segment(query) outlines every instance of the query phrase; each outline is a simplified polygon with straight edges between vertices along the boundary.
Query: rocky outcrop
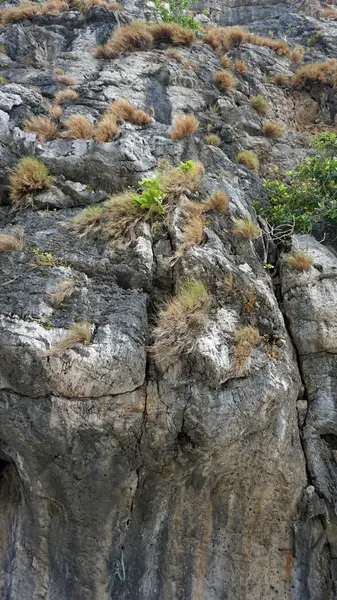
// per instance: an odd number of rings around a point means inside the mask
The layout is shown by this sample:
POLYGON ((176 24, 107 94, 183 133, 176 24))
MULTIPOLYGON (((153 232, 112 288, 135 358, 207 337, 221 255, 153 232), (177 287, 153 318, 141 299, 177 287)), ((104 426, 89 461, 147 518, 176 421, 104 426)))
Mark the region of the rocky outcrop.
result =
MULTIPOLYGON (((288 57, 277 55, 265 47, 246 44, 232 51, 232 59, 241 58, 247 65, 246 77, 237 76, 237 88, 226 94, 220 91, 213 78, 221 63, 214 50, 199 40, 190 48, 180 47, 176 59, 165 54, 166 46, 105 61, 93 57, 93 46, 106 40, 117 24, 148 13, 151 8, 130 6, 122 13, 95 6, 88 11, 72 10, 53 16, 43 15, 3 28, 0 37, 8 54, 0 54, 1 75, 7 79, 0 92, 1 187, 0 220, 2 232, 24 229, 24 247, 0 254, 0 600, 181 600, 260 599, 333 600, 336 596, 336 353, 335 294, 337 263, 334 252, 308 236, 293 241, 314 254, 314 267, 301 274, 290 269, 264 234, 255 239, 239 238, 232 229, 236 218, 255 217, 253 202, 262 194, 260 177, 236 163, 236 155, 242 148, 258 152, 262 174, 277 166, 282 172, 307 153, 307 131, 318 124, 330 126, 336 113, 332 90, 294 91, 275 85, 270 78, 277 73, 291 75, 295 68, 288 57), (130 247, 115 250, 100 233, 77 237, 65 224, 89 205, 102 206, 110 194, 134 185, 158 169, 163 158, 178 166, 180 161, 201 160, 206 172, 197 192, 181 194, 180 200, 154 228, 144 222, 130 247), (95 123, 113 100, 125 97, 154 116, 147 128, 123 122, 120 134, 112 141, 56 139, 40 143, 35 134, 24 131, 24 118, 46 113, 48 103, 63 86, 55 80, 56 66, 75 79, 77 98, 65 104, 60 129, 70 115, 80 113, 95 123), (160 307, 191 277, 205 282, 211 299, 204 328, 190 354, 168 363, 157 362, 150 350, 160 307), (8 195, 8 176, 22 154, 40 158, 48 167, 53 178, 51 188, 35 196, 33 205, 13 212, 8 195), (228 212, 208 211, 202 245, 193 244, 181 252, 183 210, 189 200, 199 204, 215 190, 224 190, 229 196, 228 212), (76 344, 58 355, 47 355, 73 324, 83 321, 90 323, 91 344, 76 344), (184 112, 196 114, 201 123, 195 135, 175 142, 168 136, 173 120, 184 112), (241 364, 236 351, 236 332, 247 325, 258 329, 258 341, 241 364), (282 120, 286 135, 281 139, 267 139, 262 133, 264 118, 282 120), (74 293, 57 307, 49 296, 64 279, 74 281, 74 293), (266 117, 260 117, 247 100, 261 92, 271 104, 266 117), (204 143, 209 132, 219 135, 219 147, 204 143), (272 260, 275 267, 272 277, 264 266, 272 260)), ((263 5, 238 5, 221 5, 219 23, 256 21, 254 30, 272 30, 284 5, 270 4, 266 15, 263 5)), ((333 25, 295 14, 290 6, 282 18, 293 26, 291 42, 322 26, 326 47, 333 47, 333 25)), ((322 41, 312 51, 316 59, 324 57, 322 41)))

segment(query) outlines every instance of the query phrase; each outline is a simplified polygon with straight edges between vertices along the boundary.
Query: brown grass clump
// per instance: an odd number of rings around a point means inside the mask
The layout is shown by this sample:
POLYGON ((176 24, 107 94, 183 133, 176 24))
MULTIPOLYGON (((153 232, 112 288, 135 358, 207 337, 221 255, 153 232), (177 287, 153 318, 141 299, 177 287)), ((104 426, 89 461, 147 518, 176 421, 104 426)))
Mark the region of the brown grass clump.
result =
POLYGON ((303 60, 305 52, 305 48, 304 50, 303 46, 297 45, 291 53, 291 60, 296 64, 300 64, 303 60))
POLYGON ((57 127, 48 116, 34 116, 24 121, 24 130, 27 132, 31 132, 36 134, 40 142, 53 139, 56 135, 57 131, 57 127))
POLYGON ((57 121, 60 119, 63 113, 63 110, 61 106, 54 104, 48 104, 46 109, 51 118, 57 121))
POLYGON ((324 62, 310 63, 306 64, 296 72, 292 82, 294 86, 302 88, 307 84, 309 85, 314 82, 330 84, 335 87, 335 80, 337 73, 337 61, 334 59, 330 59, 324 62))
POLYGON ((319 17, 328 19, 335 20, 337 19, 337 11, 335 7, 331 6, 326 6, 320 10, 319 17))
POLYGON ((162 22, 149 25, 150 31, 152 33, 155 45, 162 43, 167 43, 175 45, 180 45, 191 46, 195 39, 195 34, 191 29, 183 27, 177 23, 171 22, 167 23, 162 22))
POLYGON ((177 48, 173 47, 169 47, 165 52, 165 54, 168 58, 173 59, 179 61, 181 58, 181 54, 177 48))
POLYGON ((182 356, 191 354, 194 350, 205 325, 206 317, 211 301, 209 294, 205 286, 201 281, 195 280, 190 280, 181 285, 176 296, 167 302, 165 306, 159 311, 157 325, 154 330, 154 342, 151 350, 157 363, 165 362, 169 364, 174 362, 182 356))
POLYGON ((218 135, 214 134, 210 134, 204 138, 206 139, 204 140, 207 145, 218 146, 220 146, 221 142, 221 138, 218 135))
POLYGON ((13 252, 22 251, 24 247, 24 230, 21 228, 17 229, 13 229, 11 233, 0 233, 0 252, 13 252))
POLYGON ((62 104, 69 102, 78 98, 78 94, 75 90, 71 89, 65 89, 67 90, 62 90, 56 93, 55 96, 55 102, 57 105, 62 104))
POLYGON ((268 37, 262 37, 251 33, 242 27, 235 26, 233 27, 222 27, 218 28, 214 27, 209 28, 203 39, 205 43, 211 45, 218 54, 223 50, 227 51, 244 43, 249 43, 260 46, 265 46, 280 55, 290 56, 290 50, 288 44, 283 40, 275 40, 268 37))
POLYGON ((78 323, 74 324, 60 341, 53 347, 44 353, 45 357, 55 356, 60 354, 66 350, 71 348, 78 344, 82 344, 89 345, 92 339, 91 325, 87 322, 82 323, 78 323))
POLYGON ((32 197, 36 192, 41 191, 50 187, 52 181, 49 175, 47 167, 40 161, 31 157, 23 157, 18 163, 9 179, 10 181, 10 198, 15 208, 23 208, 32 203, 32 197))
POLYGON ((107 112, 98 123, 96 127, 94 135, 94 139, 98 142, 108 142, 115 137, 120 133, 120 128, 117 123, 116 116, 112 113, 107 112))
POLYGON ((94 132, 94 125, 81 114, 73 114, 63 123, 67 129, 61 133, 61 137, 72 139, 92 139, 94 132))
POLYGON ((116 248, 124 249, 136 240, 136 227, 141 220, 146 217, 147 213, 140 208, 135 202, 133 198, 134 190, 128 190, 112 196, 106 203, 106 221, 104 231, 112 246, 116 248))
POLYGON ((225 90, 229 90, 235 87, 236 86, 236 82, 234 76, 228 71, 220 71, 215 74, 215 77, 216 81, 221 88, 225 90))
POLYGON ((273 138, 278 138, 283 137, 284 133, 284 130, 283 125, 277 122, 267 121, 263 123, 263 132, 266 137, 273 138))
POLYGON ((247 70, 247 66, 243 60, 239 59, 238 58, 235 62, 235 72, 242 76, 246 74, 247 70))
POLYGON ((80 0, 75 4, 82 10, 89 10, 91 7, 98 6, 105 8, 112 11, 122 11, 124 7, 123 6, 123 5, 117 2, 110 2, 107 0, 80 0))
POLYGON ((312 255, 310 253, 300 250, 294 250, 286 256, 286 261, 289 266, 298 271, 308 271, 313 264, 314 260, 312 255))
POLYGON ((17 6, 5 8, 0 11, 0 21, 2 25, 6 25, 10 23, 16 22, 27 19, 31 19, 37 15, 40 11, 40 8, 38 4, 31 2, 26 2, 17 6))
POLYGON ((68 11, 70 7, 68 1, 66 0, 47 0, 41 5, 40 9, 41 13, 47 15, 52 15, 56 16, 62 12, 68 11))
POLYGON ((252 171, 257 172, 259 168, 259 161, 255 153, 251 151, 242 151, 238 153, 237 158, 238 163, 242 164, 252 171))
POLYGON ((220 59, 221 66, 225 69, 227 69, 231 67, 232 63, 231 58, 229 55, 225 54, 226 55, 222 55, 220 59))
POLYGON ((159 179, 161 188, 165 194, 165 204, 170 204, 178 200, 182 194, 187 194, 195 192, 199 187, 204 171, 204 165, 200 162, 196 162, 191 170, 187 171, 179 167, 174 168, 170 167, 159 174, 159 179))
POLYGON ((260 94, 256 96, 252 96, 249 100, 250 103, 253 108, 259 112, 259 113, 264 114, 268 111, 269 107, 269 103, 268 102, 262 94, 260 94))
POLYGON ((273 76, 272 75, 271 81, 280 86, 286 86, 290 84, 291 82, 291 78, 287 75, 282 73, 278 73, 273 76))
POLYGON ((251 326, 244 326, 235 331, 235 363, 237 368, 241 369, 244 367, 251 356, 253 349, 259 342, 260 336, 258 329, 251 326))
POLYGON ((187 137, 191 136, 195 132, 199 125, 198 119, 192 114, 187 114, 176 118, 173 128, 170 133, 170 138, 173 140, 178 140, 187 137))
POLYGON ((223 190, 219 190, 221 191, 216 191, 211 194, 210 197, 205 200, 202 204, 202 209, 204 213, 210 210, 215 210, 223 214, 227 214, 229 206, 229 197, 223 190))
POLYGON ((63 74, 61 75, 56 75, 54 79, 57 83, 69 86, 71 86, 75 84, 75 80, 69 76, 63 74))
POLYGON ((137 108, 133 105, 126 99, 115 100, 110 106, 109 109, 117 117, 124 120, 140 126, 148 125, 153 119, 150 115, 143 110, 137 108))
POLYGON ((66 299, 71 297, 75 290, 75 279, 65 279, 58 283, 55 288, 53 292, 48 294, 51 304, 58 306, 66 299))
POLYGON ((256 238, 261 235, 261 229, 257 224, 252 221, 250 217, 245 217, 240 219, 236 219, 233 229, 233 233, 238 236, 251 240, 256 238))
POLYGON ((268 37, 261 37, 253 34, 251 41, 254 45, 267 47, 274 52, 279 55, 284 56, 290 56, 290 50, 287 42, 283 40, 279 40, 271 39, 268 37))
POLYGON ((144 50, 149 50, 153 45, 153 35, 146 24, 138 21, 135 21, 129 25, 121 26, 116 29, 108 42, 104 46, 100 46, 96 48, 95 54, 97 58, 115 58, 128 52, 132 52, 144 50))
POLYGON ((71 230, 80 237, 85 236, 91 234, 96 234, 102 230, 103 219, 104 215, 103 207, 99 205, 92 205, 84 209, 84 210, 69 221, 62 224, 71 230))

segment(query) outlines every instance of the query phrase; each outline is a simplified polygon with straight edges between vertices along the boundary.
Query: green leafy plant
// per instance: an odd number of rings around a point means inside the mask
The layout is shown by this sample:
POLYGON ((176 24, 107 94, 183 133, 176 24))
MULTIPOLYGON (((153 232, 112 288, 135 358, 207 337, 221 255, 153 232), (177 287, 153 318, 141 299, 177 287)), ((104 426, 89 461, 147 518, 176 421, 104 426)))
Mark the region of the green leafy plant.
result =
POLYGON ((314 151, 314 155, 307 157, 293 170, 286 173, 284 181, 278 179, 272 180, 264 180, 263 184, 265 189, 269 192, 269 199, 263 206, 257 205, 258 212, 273 226, 293 223, 295 230, 301 233, 307 233, 311 231, 314 225, 326 220, 336 224, 337 220, 337 135, 333 133, 322 133, 314 137, 311 145, 314 151))
POLYGON ((186 15, 185 13, 190 7, 194 3, 193 0, 168 0, 168 2, 164 4, 161 0, 154 0, 154 9, 155 17, 161 19, 165 23, 174 22, 193 30, 202 32, 203 30, 198 21, 191 16, 186 15))
POLYGON ((189 160, 184 163, 185 162, 180 162, 179 167, 182 171, 186 172, 190 172, 194 170, 195 168, 195 163, 193 160, 189 160))
POLYGON ((153 175, 152 178, 139 181, 138 183, 144 188, 141 195, 133 194, 133 200, 141 207, 139 208, 150 210, 158 213, 159 214, 164 214, 165 210, 162 204, 165 194, 161 188, 159 179, 157 175, 153 175))

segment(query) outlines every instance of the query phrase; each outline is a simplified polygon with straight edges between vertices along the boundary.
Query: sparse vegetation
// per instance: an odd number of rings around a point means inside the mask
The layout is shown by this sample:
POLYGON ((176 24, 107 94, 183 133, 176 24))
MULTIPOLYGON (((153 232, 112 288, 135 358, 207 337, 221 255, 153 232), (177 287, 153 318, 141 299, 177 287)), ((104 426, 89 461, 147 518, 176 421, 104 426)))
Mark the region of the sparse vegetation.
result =
POLYGON ((202 209, 204 213, 210 210, 215 210, 223 214, 227 214, 229 206, 229 197, 223 190, 219 190, 212 193, 202 204, 202 209))
POLYGON ((152 352, 157 363, 164 363, 169 364, 174 362, 182 356, 191 354, 196 346, 199 337, 205 324, 207 311, 210 305, 211 301, 209 294, 205 286, 201 281, 195 280, 190 280, 181 285, 176 296, 167 302, 167 304, 159 311, 157 325, 154 330, 154 342, 152 348, 152 352))
POLYGON ((62 104, 73 101, 74 100, 78 98, 78 94, 75 90, 71 89, 66 89, 60 91, 55 94, 55 102, 57 105, 62 104))
POLYGON ((93 124, 81 114, 72 114, 69 118, 65 120, 64 125, 67 128, 61 133, 61 137, 72 139, 92 139, 95 129, 93 124))
POLYGON ((290 50, 288 44, 283 40, 276 40, 269 37, 262 37, 251 33, 247 30, 238 26, 234 26, 230 27, 210 27, 203 38, 204 42, 212 46, 217 53, 220 53, 237 47, 244 43, 249 43, 260 46, 266 46, 279 55, 283 55, 290 56, 290 50))
POLYGON ((292 50, 291 55, 291 60, 296 64, 300 64, 303 60, 305 52, 305 50, 303 47, 303 46, 298 45, 292 50))
POLYGON ((199 125, 198 119, 192 114, 187 114, 176 118, 173 128, 170 133, 171 140, 178 140, 187 137, 191 136, 195 132, 199 125))
POLYGON ((134 200, 134 190, 128 190, 121 193, 113 195, 106 203, 106 213, 105 234, 113 247, 123 249, 129 246, 136 238, 136 228, 138 224, 146 215, 134 200))
POLYGON ((13 252, 22 251, 24 247, 24 232, 22 228, 17 229, 13 229, 10 233, 0 233, 0 252, 13 252))
POLYGON ((54 78, 57 83, 64 85, 71 86, 75 84, 75 80, 69 76, 65 75, 66 74, 62 74, 60 75, 56 75, 55 78, 54 78))
POLYGON ((227 91, 235 87, 236 86, 236 82, 234 77, 232 73, 228 71, 220 71, 215 74, 215 79, 220 88, 227 91))
POLYGON ((174 168, 169 166, 160 173, 159 176, 161 188, 165 194, 165 205, 169 205, 178 200, 182 194, 187 194, 195 192, 199 187, 202 176, 204 173, 204 168, 201 162, 187 161, 184 163, 180 163, 179 167, 174 168))
POLYGON ((335 87, 337 83, 337 63, 336 59, 330 59, 324 62, 308 63, 306 64, 297 71, 293 79, 293 86, 301 88, 308 84, 309 85, 316 82, 324 84, 328 84, 335 87))
POLYGON ((162 203, 165 197, 165 194, 161 188, 159 179, 157 175, 153 175, 150 179, 145 179, 138 182, 143 188, 143 189, 140 195, 136 194, 133 195, 133 199, 140 208, 160 214, 164 214, 164 208, 162 203))
POLYGON ((238 329, 235 333, 235 362, 236 368, 241 369, 246 365, 248 361, 251 356, 253 349, 258 343, 260 339, 260 335, 258 329, 254 327, 250 326, 243 326, 238 329))
POLYGON ((123 9, 123 5, 117 2, 111 2, 108 0, 76 0, 75 5, 80 9, 84 11, 90 9, 91 7, 98 6, 105 8, 111 11, 122 11, 123 9))
POLYGON ((63 113, 63 110, 61 106, 54 104, 48 104, 47 107, 47 111, 51 118, 57 121, 60 119, 63 113))
POLYGON ((56 15, 70 9, 67 0, 48 0, 39 5, 38 3, 22 0, 18 6, 12 6, 0 10, 0 24, 5 25, 11 23, 34 18, 37 14, 56 15))
POLYGON ((234 234, 240 237, 251 240, 256 238, 260 236, 261 232, 260 228, 257 224, 252 221, 250 217, 245 217, 240 219, 236 219, 234 224, 233 231, 234 234))
POLYGON ((106 112, 96 126, 94 134, 94 139, 98 142, 108 142, 112 139, 116 137, 120 132, 120 128, 117 122, 115 114, 111 112, 106 112))
POLYGON ((24 121, 24 130, 27 132, 31 132, 36 134, 39 140, 39 141, 43 142, 55 138, 57 131, 57 127, 55 123, 49 117, 45 116, 34 116, 24 121))
POLYGON ((186 11, 193 2, 190 0, 170 0, 166 3, 164 3, 159 0, 154 0, 155 11, 155 16, 160 19, 163 23, 169 23, 174 22, 186 28, 197 31, 203 31, 196 19, 186 14, 186 11))
POLYGON ((242 164, 252 171, 257 172, 259 168, 259 161, 255 153, 251 151, 242 151, 238 153, 237 158, 238 163, 242 164))
POLYGON ((52 180, 49 174, 47 166, 40 161, 32 157, 24 157, 19 161, 10 177, 10 198, 15 208, 25 208, 25 207, 33 204, 33 196, 38 192, 49 188, 51 184, 52 180))
POLYGON ((308 271, 313 264, 314 260, 312 255, 309 253, 298 249, 294 250, 286 256, 286 261, 289 266, 294 269, 301 272, 308 271))
POLYGON ((262 94, 260 94, 256 96, 252 96, 249 100, 250 103, 253 108, 258 112, 262 114, 264 114, 268 111, 269 107, 269 103, 268 102, 262 94))
POLYGON ((210 134, 205 137, 205 143, 208 145, 216 146, 220 146, 221 142, 221 138, 216 134, 210 134))
POLYGON ((283 73, 278 73, 271 77, 271 81, 280 86, 288 86, 291 82, 291 78, 287 75, 283 73))
POLYGON ((263 124, 263 132, 266 137, 273 138, 278 138, 283 137, 284 133, 284 129, 281 123, 270 121, 265 121, 263 124))
POLYGON ((195 39, 195 34, 191 29, 187 27, 183 27, 176 23, 171 22, 169 23, 162 22, 160 23, 154 23, 149 25, 150 31, 152 34, 154 42, 154 45, 158 45, 162 43, 177 45, 191 46, 195 39))
POLYGON ((70 220, 63 223, 65 227, 70 229, 80 237, 85 236, 91 234, 96 234, 102 231, 102 226, 104 213, 102 205, 93 205, 87 207, 77 215, 70 220))
POLYGON ((247 70, 247 66, 243 60, 239 59, 238 58, 235 62, 235 70, 238 75, 243 76, 246 74, 247 70))
POLYGON ((173 47, 169 47, 165 52, 165 54, 168 58, 173 59, 179 61, 181 60, 181 54, 177 48, 173 47))
POLYGON ((0 85, 4 85, 8 83, 7 79, 5 77, 1 76, 0 77, 0 85))
POLYGON ((43 252, 38 248, 34 248, 33 252, 35 259, 35 265, 43 267, 51 267, 68 266, 63 260, 56 257, 50 252, 43 252))
POLYGON ((2 44, 0 44, 0 53, 6 55, 6 50, 4 45, 2 44))
POLYGON ((54 291, 48 294, 50 301, 54 306, 58 306, 67 299, 71 297, 75 290, 75 279, 64 279, 55 286, 54 291))
POLYGON ((231 68, 232 64, 232 62, 231 57, 227 54, 225 54, 221 56, 220 61, 221 65, 224 69, 228 69, 231 68))
POLYGON ((44 356, 47 357, 55 356, 60 354, 66 350, 72 348, 78 344, 83 344, 87 345, 91 343, 92 338, 91 325, 87 322, 82 323, 78 323, 74 324, 59 342, 53 347, 44 353, 44 356))
POLYGON ((153 119, 150 115, 143 110, 138 108, 131 104, 128 100, 124 99, 114 101, 110 106, 109 109, 117 117, 124 120, 140 126, 148 125, 153 119))

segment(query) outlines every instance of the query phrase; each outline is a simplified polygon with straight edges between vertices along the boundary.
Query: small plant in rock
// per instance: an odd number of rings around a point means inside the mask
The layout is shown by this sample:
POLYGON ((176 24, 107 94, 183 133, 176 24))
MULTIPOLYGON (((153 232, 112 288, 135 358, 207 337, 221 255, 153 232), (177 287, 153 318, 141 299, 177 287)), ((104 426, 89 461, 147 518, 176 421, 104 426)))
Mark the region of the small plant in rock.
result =
POLYGON ((294 269, 301 272, 308 271, 313 264, 314 260, 312 255, 310 253, 297 249, 299 250, 294 250, 286 256, 286 261, 289 266, 294 269))
POLYGON ((55 78, 54 78, 57 83, 68 86, 72 86, 75 85, 75 80, 71 77, 64 74, 60 75, 56 75, 55 78))
POLYGON ((204 213, 210 210, 215 210, 223 214, 227 214, 229 206, 229 197, 224 190, 219 190, 221 191, 216 191, 211 194, 202 204, 202 209, 204 213))
POLYGON ((292 82, 295 87, 303 88, 306 85, 311 85, 316 82, 318 83, 327 84, 335 87, 337 75, 337 63, 336 59, 330 59, 323 62, 307 63, 296 72, 292 82))
POLYGON ((228 69, 231 68, 232 64, 232 60, 230 56, 227 54, 225 54, 221 56, 220 61, 221 65, 224 69, 228 69))
POLYGON ((98 142, 108 142, 118 136, 120 132, 120 128, 117 122, 115 113, 110 112, 106 112, 102 117, 98 123, 95 129, 94 135, 94 139, 98 142))
POLYGON ((67 266, 67 263, 61 259, 59 259, 50 252, 41 252, 39 248, 35 248, 33 251, 35 258, 35 264, 42 267, 52 267, 67 266))
POLYGON ((252 171, 257 172, 259 168, 259 161, 255 153, 251 151, 242 151, 238 153, 237 158, 238 163, 242 164, 246 167, 252 171))
POLYGON ((45 116, 34 116, 24 121, 24 130, 28 132, 35 133, 39 141, 43 142, 52 139, 56 137, 57 129, 56 125, 49 117, 45 116))
POLYGON ((170 133, 171 140, 178 140, 193 135, 199 126, 199 122, 197 118, 192 114, 187 114, 176 118, 173 128, 170 133))
POLYGON ((11 233, 0 233, 0 252, 15 252, 22 251, 24 247, 24 232, 21 228, 19 229, 13 229, 11 233))
POLYGON ((49 175, 48 168, 40 161, 32 157, 24 157, 18 162, 9 179, 10 181, 10 198, 15 208, 24 208, 33 204, 33 196, 38 192, 50 188, 53 179, 49 175))
POLYGON ((48 104, 46 108, 47 111, 50 117, 56 121, 59 121, 63 113, 63 111, 62 107, 56 104, 48 104))
POLYGON ((78 94, 75 90, 71 89, 67 89, 59 91, 55 95, 55 103, 59 105, 59 104, 63 104, 69 102, 70 102, 78 98, 78 94))
POLYGON ((44 353, 45 357, 57 356, 66 350, 72 348, 78 344, 83 344, 87 345, 91 343, 92 339, 92 335, 91 326, 87 321, 83 323, 78 323, 74 324, 59 342, 53 347, 44 353))
POLYGON ((228 71, 220 71, 215 74, 215 79, 218 84, 220 88, 227 91, 234 88, 236 86, 236 82, 234 76, 228 71))
POLYGON ((207 289, 201 281, 195 280, 190 280, 181 285, 176 296, 167 302, 163 309, 158 313, 157 325, 154 330, 154 340, 152 348, 152 352, 157 363, 164 363, 169 364, 174 362, 182 356, 191 354, 195 348, 199 337, 201 334, 205 325, 207 312, 210 306, 211 300, 207 289))
POLYGON ((170 47, 165 51, 165 55, 170 59, 173 59, 179 61, 180 61, 182 56, 178 49, 174 47, 170 47))
POLYGON ((159 214, 164 214, 165 210, 162 203, 165 197, 165 194, 161 188, 159 179, 157 175, 153 175, 152 178, 139 181, 139 184, 144 188, 141 195, 134 194, 133 198, 136 203, 142 209, 150 210, 159 214))
POLYGON ((192 0, 170 0, 166 3, 161 2, 161 0, 154 0, 154 6, 155 8, 154 12, 156 18, 160 18, 163 23, 173 22, 177 23, 184 27, 197 31, 203 31, 197 20, 185 13, 194 3, 192 0))
POLYGON ((256 96, 252 96, 249 100, 250 103, 253 108, 259 112, 259 113, 264 114, 268 111, 269 107, 269 103, 268 102, 262 94, 260 94, 256 96))
POLYGON ((284 129, 281 123, 270 121, 265 121, 263 124, 263 132, 266 137, 273 138, 278 138, 283 137, 284 133, 284 129))
POLYGON ((113 195, 106 203, 106 217, 104 229, 104 233, 109 240, 112 246, 117 249, 125 249, 136 240, 136 230, 137 226, 147 215, 134 200, 134 194, 133 190, 129 190, 113 195))
POLYGON ((95 129, 93 124, 81 114, 72 114, 69 118, 65 120, 64 125, 67 128, 61 133, 61 137, 72 139, 92 139, 95 129))
POLYGON ((253 349, 258 343, 260 339, 260 335, 258 329, 254 327, 250 326, 244 326, 235 331, 235 362, 236 368, 241 369, 245 367, 248 361, 252 354, 253 349))
POLYGON ((173 203, 179 200, 182 194, 187 195, 196 191, 200 185, 201 179, 204 173, 204 167, 201 162, 187 161, 184 163, 180 163, 179 167, 173 168, 170 165, 159 174, 161 188, 165 194, 165 205, 169 206, 173 203))
POLYGON ((140 21, 135 21, 127 25, 116 28, 110 39, 105 45, 96 47, 95 54, 97 58, 115 58, 125 53, 144 50, 149 50, 153 44, 153 37, 147 25, 140 21))
POLYGON ((132 123, 138 125, 142 126, 147 125, 153 121, 153 118, 147 113, 144 110, 137 108, 133 105, 126 99, 122 99, 114 101, 110 106, 108 111, 110 111, 119 118, 132 123))
POLYGON ((278 73, 273 76, 272 75, 271 81, 280 86, 288 86, 291 82, 291 78, 287 75, 282 73, 278 73))
POLYGON ((81 237, 91 234, 96 234, 102 231, 102 223, 104 215, 104 211, 102 206, 98 205, 93 205, 87 207, 80 213, 70 220, 65 222, 64 226, 72 230, 76 234, 81 237))
POLYGON ((6 55, 6 50, 4 45, 2 44, 0 44, 0 53, 6 55))
POLYGON ((166 23, 163 22, 159 23, 152 23, 148 25, 153 36, 155 46, 165 43, 176 45, 183 45, 188 47, 192 45, 195 39, 195 35, 191 28, 184 27, 176 23, 166 23))
POLYGON ((300 64, 303 60, 305 52, 305 48, 304 50, 303 46, 297 45, 291 53, 291 60, 296 64, 300 64))
POLYGON ((250 217, 245 217, 240 219, 236 219, 234 224, 233 233, 238 236, 247 239, 251 240, 256 238, 260 236, 261 232, 260 228, 257 224, 252 221, 250 217))
POLYGON ((209 135, 205 137, 205 143, 208 145, 216 146, 220 146, 221 142, 221 138, 218 135, 214 134, 209 134, 209 135))
POLYGON ((237 59, 235 62, 235 70, 240 76, 244 76, 246 74, 247 70, 247 66, 243 60, 241 59, 237 59))
POLYGON ((67 299, 71 297, 75 290, 75 279, 64 279, 55 286, 54 291, 48 294, 50 301, 54 306, 58 306, 67 299))
POLYGON ((185 221, 182 230, 182 241, 179 248, 170 261, 170 265, 173 266, 184 253, 185 251, 193 246, 202 244, 204 240, 204 235, 205 219, 202 214, 202 205, 190 202, 185 207, 185 221))

